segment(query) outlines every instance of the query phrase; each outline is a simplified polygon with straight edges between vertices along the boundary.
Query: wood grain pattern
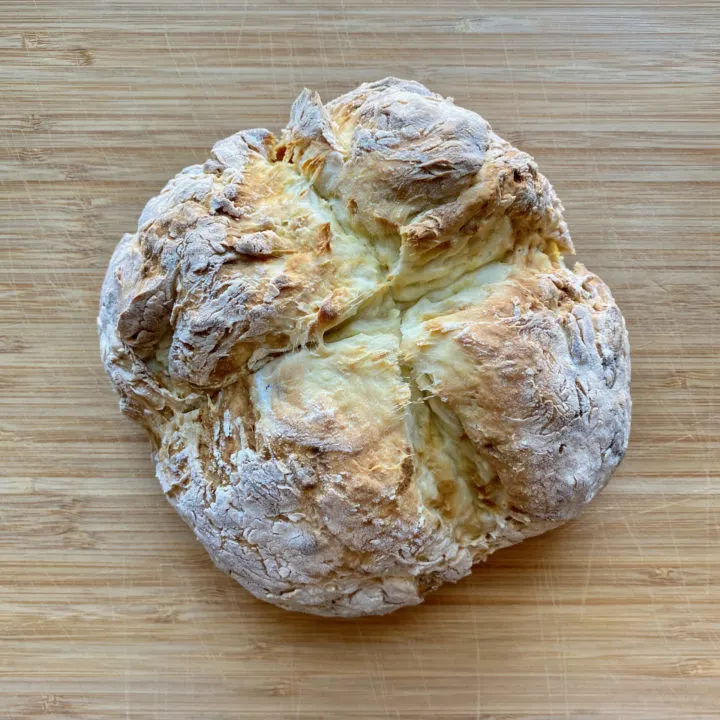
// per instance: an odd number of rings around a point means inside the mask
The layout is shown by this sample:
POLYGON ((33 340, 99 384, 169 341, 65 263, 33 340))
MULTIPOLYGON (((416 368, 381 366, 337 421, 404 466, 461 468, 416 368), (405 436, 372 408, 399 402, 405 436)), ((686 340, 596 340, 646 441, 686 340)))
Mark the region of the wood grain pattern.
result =
POLYGON ((483 2, 212 0, 9 0, 0 5, 0 715, 14 719, 447 718, 720 718, 720 518, 718 376, 720 369, 718 44, 720 16, 717 2, 483 2), (420 607, 381 619, 333 621, 285 613, 260 603, 216 570, 158 490, 143 432, 120 414, 100 364, 94 323, 100 283, 113 246, 134 223, 143 204, 178 168, 205 159, 212 142, 246 126, 282 127, 294 95, 306 84, 328 98, 365 80, 392 74, 417 79, 484 115, 501 135, 533 154, 563 199, 580 258, 610 284, 627 317, 633 349, 634 418, 630 452, 612 484, 578 522, 497 555, 470 579, 442 590, 420 607))

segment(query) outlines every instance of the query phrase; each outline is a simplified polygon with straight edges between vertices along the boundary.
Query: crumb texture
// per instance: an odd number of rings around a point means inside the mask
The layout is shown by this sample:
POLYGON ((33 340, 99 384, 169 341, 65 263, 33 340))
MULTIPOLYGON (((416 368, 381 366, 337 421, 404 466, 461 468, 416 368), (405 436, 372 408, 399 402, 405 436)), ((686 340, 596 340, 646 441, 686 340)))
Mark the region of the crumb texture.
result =
POLYGON ((292 107, 288 124, 278 138, 265 129, 246 130, 216 143, 206 163, 185 168, 143 209, 136 232, 124 236, 111 259, 102 291, 99 325, 102 357, 124 411, 148 429, 161 488, 218 565, 256 596, 288 609, 337 616, 380 614, 420 602, 429 590, 461 578, 491 553, 572 519, 603 488, 625 453, 630 425, 630 357, 624 321, 605 283, 582 266, 566 267, 562 254, 574 252, 560 201, 532 158, 498 137, 484 119, 414 82, 388 78, 361 86, 324 106, 316 92, 303 91, 292 107))

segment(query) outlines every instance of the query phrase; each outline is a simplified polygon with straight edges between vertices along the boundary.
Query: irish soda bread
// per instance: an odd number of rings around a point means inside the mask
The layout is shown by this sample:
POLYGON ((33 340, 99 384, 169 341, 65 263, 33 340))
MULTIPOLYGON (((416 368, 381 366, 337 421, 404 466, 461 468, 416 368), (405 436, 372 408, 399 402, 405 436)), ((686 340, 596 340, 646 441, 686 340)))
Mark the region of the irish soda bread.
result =
POLYGON ((103 288, 99 324, 103 360, 125 412, 148 429, 161 488, 218 565, 256 596, 288 609, 338 616, 380 614, 420 602, 427 591, 466 575, 492 552, 559 525, 574 516, 605 485, 626 450, 630 422, 629 347, 623 319, 606 284, 582 266, 565 267, 561 254, 574 252, 559 199, 532 159, 497 136, 484 119, 414 82, 390 78, 359 87, 324 106, 315 92, 302 91, 279 138, 263 128, 243 131, 216 143, 207 162, 184 169, 144 208, 136 232, 124 236, 112 257, 103 288))

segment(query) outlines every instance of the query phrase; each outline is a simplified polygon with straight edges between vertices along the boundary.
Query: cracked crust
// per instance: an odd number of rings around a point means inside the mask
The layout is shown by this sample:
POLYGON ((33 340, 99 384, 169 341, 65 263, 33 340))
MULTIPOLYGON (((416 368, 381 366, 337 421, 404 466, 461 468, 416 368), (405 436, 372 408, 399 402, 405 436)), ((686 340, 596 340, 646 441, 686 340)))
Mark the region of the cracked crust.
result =
POLYGON ((629 350, 624 321, 606 285, 580 265, 567 269, 560 253, 573 251, 560 201, 531 158, 496 136, 485 120, 413 82, 389 78, 359 88, 325 105, 309 90, 299 95, 280 139, 261 129, 244 131, 216 143, 207 162, 186 168, 146 205, 134 234, 126 235, 115 250, 103 285, 99 323, 102 358, 125 411, 148 429, 161 488, 216 562, 256 596, 288 609, 338 616, 380 614, 420 602, 427 591, 460 578, 492 552, 570 520, 604 486, 626 450, 630 421, 629 350))

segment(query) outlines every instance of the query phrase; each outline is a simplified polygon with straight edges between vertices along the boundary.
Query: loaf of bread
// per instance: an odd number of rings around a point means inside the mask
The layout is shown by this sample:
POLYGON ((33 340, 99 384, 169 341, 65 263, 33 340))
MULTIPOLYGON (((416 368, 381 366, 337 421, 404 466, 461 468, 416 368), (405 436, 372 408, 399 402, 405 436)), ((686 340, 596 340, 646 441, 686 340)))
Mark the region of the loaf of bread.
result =
POLYGON ((569 269, 562 260, 573 248, 558 197, 531 157, 500 138, 481 117, 413 82, 389 78, 363 85, 323 106, 316 92, 302 91, 279 138, 263 128, 243 131, 216 143, 207 162, 184 169, 144 208, 135 233, 125 235, 114 252, 103 287, 99 323, 102 358, 125 412, 148 429, 161 488, 219 567, 256 596, 287 609, 337 616, 381 614, 421 602, 426 592, 464 576, 491 553, 572 519, 605 485, 625 453, 630 425, 629 348, 623 319, 605 282, 578 264, 569 269))

